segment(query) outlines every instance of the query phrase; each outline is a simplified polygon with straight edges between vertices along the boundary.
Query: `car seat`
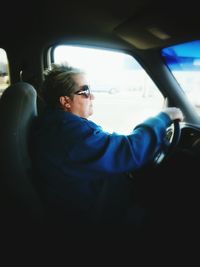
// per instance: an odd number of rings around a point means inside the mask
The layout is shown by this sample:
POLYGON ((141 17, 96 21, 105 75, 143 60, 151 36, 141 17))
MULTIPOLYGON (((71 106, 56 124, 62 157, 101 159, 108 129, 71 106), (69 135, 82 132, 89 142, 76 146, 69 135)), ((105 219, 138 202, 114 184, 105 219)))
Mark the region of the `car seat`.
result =
POLYGON ((44 212, 43 205, 36 190, 32 184, 33 174, 29 152, 29 138, 32 122, 37 115, 36 100, 37 96, 36 91, 29 83, 23 82, 19 82, 8 87, 3 93, 0 99, 0 182, 0 195, 1 221, 6 225, 10 224, 15 225, 26 226, 32 224, 43 223, 44 217, 44 212))

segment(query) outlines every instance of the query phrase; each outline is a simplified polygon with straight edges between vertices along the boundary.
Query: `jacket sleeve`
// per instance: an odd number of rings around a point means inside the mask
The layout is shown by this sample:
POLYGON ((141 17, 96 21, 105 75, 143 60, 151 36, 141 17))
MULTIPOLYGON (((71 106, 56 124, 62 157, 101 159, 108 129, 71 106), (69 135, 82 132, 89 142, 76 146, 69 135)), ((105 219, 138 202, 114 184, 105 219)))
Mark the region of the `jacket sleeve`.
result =
POLYGON ((169 116, 162 112, 156 116, 149 119, 137 126, 130 135, 126 135, 110 134, 105 132, 95 124, 89 121, 85 121, 84 125, 79 130, 82 136, 79 140, 73 147, 68 155, 71 161, 72 162, 77 164, 83 168, 110 173, 119 173, 132 171, 139 168, 154 157, 155 154, 158 150, 163 145, 166 129, 171 123, 169 116))

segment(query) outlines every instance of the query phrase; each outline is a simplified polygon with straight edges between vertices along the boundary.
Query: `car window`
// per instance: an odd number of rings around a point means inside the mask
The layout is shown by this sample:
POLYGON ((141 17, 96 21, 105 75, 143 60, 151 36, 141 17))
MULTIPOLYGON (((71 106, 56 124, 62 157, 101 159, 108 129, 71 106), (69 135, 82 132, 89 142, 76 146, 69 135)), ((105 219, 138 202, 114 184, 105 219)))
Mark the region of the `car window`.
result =
POLYGON ((135 126, 146 118, 159 112, 163 105, 164 99, 158 89, 138 62, 131 56, 124 53, 106 50, 73 46, 62 45, 55 48, 53 56, 53 63, 66 63, 74 67, 78 67, 82 69, 86 72, 88 80, 91 90, 95 97, 94 104, 94 114, 89 118, 96 123, 102 126, 105 131, 123 134, 129 134, 135 126))
POLYGON ((9 81, 9 76, 8 65, 8 61, 6 53, 4 49, 0 48, 0 97, 5 88, 7 88, 10 82, 9 81))
POLYGON ((183 90, 188 98, 196 109, 200 116, 200 39, 195 41, 189 42, 176 45, 165 48, 162 50, 161 54, 165 61, 168 67, 183 90))

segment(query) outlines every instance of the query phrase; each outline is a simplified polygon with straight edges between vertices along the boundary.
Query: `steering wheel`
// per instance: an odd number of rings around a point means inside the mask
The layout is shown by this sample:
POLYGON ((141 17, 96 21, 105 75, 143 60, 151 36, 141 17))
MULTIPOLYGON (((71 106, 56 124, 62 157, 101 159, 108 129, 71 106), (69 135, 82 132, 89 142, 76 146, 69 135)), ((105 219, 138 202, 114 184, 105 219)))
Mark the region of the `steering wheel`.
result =
POLYGON ((180 122, 177 118, 176 120, 174 120, 171 126, 167 128, 166 133, 166 137, 165 137, 168 144, 165 149, 162 149, 162 151, 158 151, 153 161, 155 165, 157 165, 161 163, 169 154, 173 152, 174 148, 176 147, 179 142, 181 134, 180 122))

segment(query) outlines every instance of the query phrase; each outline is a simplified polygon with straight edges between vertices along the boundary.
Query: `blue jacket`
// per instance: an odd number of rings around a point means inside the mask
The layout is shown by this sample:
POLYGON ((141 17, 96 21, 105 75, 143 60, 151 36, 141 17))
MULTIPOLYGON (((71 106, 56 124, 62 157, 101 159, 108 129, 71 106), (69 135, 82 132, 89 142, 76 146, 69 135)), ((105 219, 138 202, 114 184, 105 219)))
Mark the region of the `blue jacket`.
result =
POLYGON ((37 178, 36 183, 49 207, 53 208, 62 217, 68 222, 86 223, 91 221, 114 222, 122 220, 123 216, 126 216, 129 199, 129 185, 130 181, 127 174, 143 166, 148 162, 152 160, 158 150, 162 148, 167 127, 172 123, 168 115, 162 112, 138 125, 130 135, 111 134, 103 131, 101 127, 92 122, 60 109, 54 110, 47 109, 43 114, 38 117, 35 123, 31 143, 31 147, 33 163, 37 178))

